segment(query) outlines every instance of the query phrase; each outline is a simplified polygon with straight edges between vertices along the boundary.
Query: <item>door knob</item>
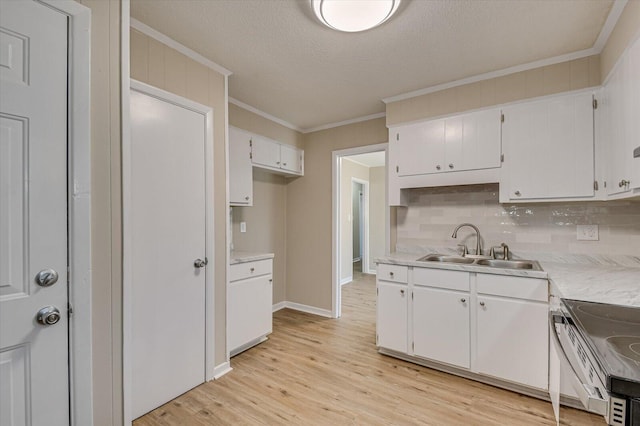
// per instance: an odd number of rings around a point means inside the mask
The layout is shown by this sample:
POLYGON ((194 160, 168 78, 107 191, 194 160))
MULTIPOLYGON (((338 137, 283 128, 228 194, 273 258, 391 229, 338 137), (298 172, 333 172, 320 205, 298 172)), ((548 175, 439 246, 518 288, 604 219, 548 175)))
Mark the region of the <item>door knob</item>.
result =
POLYGON ((52 306, 47 306, 40 309, 37 314, 36 318, 39 323, 47 326, 56 324, 60 319, 60 312, 56 307, 52 306))
POLYGON ((39 272, 36 276, 35 280, 37 284, 43 287, 47 287, 51 286, 57 282, 58 278, 58 274, 55 270, 51 269, 44 269, 39 272))
POLYGON ((208 258, 207 260, 206 256, 204 260, 200 259, 196 259, 194 262, 194 267, 198 268, 202 268, 206 266, 208 263, 208 258))

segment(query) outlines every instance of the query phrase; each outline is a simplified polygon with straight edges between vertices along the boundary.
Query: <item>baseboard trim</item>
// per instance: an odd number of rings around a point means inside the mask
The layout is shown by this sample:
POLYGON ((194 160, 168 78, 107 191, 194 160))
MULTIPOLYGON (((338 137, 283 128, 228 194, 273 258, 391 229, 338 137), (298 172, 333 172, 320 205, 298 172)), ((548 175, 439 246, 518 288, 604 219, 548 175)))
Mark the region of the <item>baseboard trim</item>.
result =
POLYGON ((231 371, 232 371, 232 368, 229 361, 227 361, 215 367, 214 366, 213 375, 213 380, 217 380, 231 371))
POLYGON ((341 286, 351 282, 352 280, 353 282, 353 278, 354 277, 351 276, 341 279, 340 284, 341 286))
POLYGON ((287 307, 286 305, 287 303, 286 301, 282 301, 277 303, 272 306, 272 312, 274 312, 278 311, 287 307))
POLYGON ((319 308, 312 306, 297 303, 288 301, 284 301, 272 306, 274 311, 286 308, 295 310, 311 314, 329 318, 333 318, 332 312, 329 310, 319 308))

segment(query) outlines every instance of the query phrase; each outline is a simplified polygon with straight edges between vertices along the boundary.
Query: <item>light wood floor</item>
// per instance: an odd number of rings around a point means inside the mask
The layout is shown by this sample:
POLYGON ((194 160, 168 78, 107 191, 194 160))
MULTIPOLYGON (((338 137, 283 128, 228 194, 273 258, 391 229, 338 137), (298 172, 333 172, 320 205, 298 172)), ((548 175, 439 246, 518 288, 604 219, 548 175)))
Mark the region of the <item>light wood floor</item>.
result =
MULTIPOLYGON (((218 380, 203 384, 135 421, 134 426, 161 425, 273 425, 281 424, 314 425, 554 425, 553 412, 549 403, 377 354, 375 343, 375 281, 372 276, 365 276, 343 287, 343 317, 337 321, 286 309, 274 314, 273 333, 268 341, 233 358, 231 363, 234 370, 218 380)), ((566 408, 562 424, 604 426, 605 422, 601 417, 566 408)))

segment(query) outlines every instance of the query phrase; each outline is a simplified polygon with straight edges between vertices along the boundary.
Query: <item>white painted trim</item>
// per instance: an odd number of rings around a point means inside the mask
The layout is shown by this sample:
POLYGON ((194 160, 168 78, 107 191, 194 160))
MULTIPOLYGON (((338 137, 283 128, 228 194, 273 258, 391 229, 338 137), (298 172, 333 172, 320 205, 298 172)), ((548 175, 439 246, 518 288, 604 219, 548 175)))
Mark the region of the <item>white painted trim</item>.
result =
POLYGON ((228 102, 255 114, 295 131, 302 132, 304 133, 304 130, 297 126, 284 120, 278 118, 254 107, 238 100, 232 97, 229 97, 228 102))
POLYGON ((603 26, 599 35, 594 44, 593 48, 599 53, 601 53, 605 46, 623 11, 625 7, 629 0, 615 0, 615 1, 603 26))
MULTIPOLYGON (((364 212, 362 212, 362 216, 363 222, 362 226, 364 234, 362 237, 363 247, 361 249, 362 253, 361 260, 363 273, 368 273, 368 265, 370 260, 369 235, 369 181, 352 177, 351 181, 363 185, 363 195, 364 199, 363 202, 364 212)), ((353 223, 353 213, 352 215, 352 225, 353 223)))
MULTIPOLYGON (((331 316, 338 319, 341 315, 340 258, 340 222, 339 218, 340 204, 340 191, 341 163, 342 157, 380 151, 384 151, 385 153, 387 168, 388 166, 388 143, 384 143, 332 151, 332 254, 332 306, 331 316)), ((389 210, 387 210, 387 217, 385 221, 387 229, 386 232, 386 246, 388 246, 389 230, 389 210)), ((388 194, 386 205, 388 206, 388 194)))
POLYGON ((272 312, 276 312, 283 309, 287 307, 286 305, 287 303, 286 301, 282 301, 272 305, 272 312))
POLYGON ((600 54, 617 23, 628 0, 616 0, 608 16, 594 45, 590 48, 566 54, 531 62, 481 74, 458 80, 445 83, 385 98, 381 100, 386 104, 396 102, 440 91, 447 89, 503 76, 519 72, 578 59, 594 55, 600 54))
POLYGON ((328 310, 319 308, 312 306, 297 303, 293 302, 285 302, 287 308, 311 314, 329 318, 333 318, 332 312, 328 310))
POLYGON ((221 364, 216 366, 213 370, 213 379, 216 380, 220 379, 220 378, 233 370, 233 369, 230 364, 230 361, 225 361, 225 362, 221 364))
POLYGON ((327 124, 311 128, 302 129, 302 133, 310 133, 314 132, 343 126, 371 120, 386 117, 386 112, 380 112, 382 113, 377 113, 359 117, 338 122, 329 123, 327 124))
MULTIPOLYGON (((123 161, 123 279, 123 345, 123 363, 124 423, 128 425, 132 423, 131 412, 131 361, 132 357, 131 344, 131 308, 132 279, 131 256, 132 247, 131 218, 131 150, 129 105, 123 105, 123 115, 127 111, 126 120, 127 134, 123 139, 122 155, 123 161)), ((214 224, 214 195, 213 116, 213 109, 209 106, 204 105, 135 80, 130 79, 130 90, 139 92, 193 111, 205 116, 205 170, 206 178, 205 187, 206 191, 205 208, 206 224, 214 224)), ((204 381, 213 379, 215 374, 215 303, 214 262, 211 267, 206 267, 205 282, 205 371, 204 381)), ((215 259, 215 233, 214 226, 206 226, 205 233, 205 251, 208 258, 215 259)))
POLYGON ((353 277, 352 276, 348 276, 348 277, 341 279, 340 284, 340 286, 342 286, 349 283, 353 281, 353 277))
POLYGON ((225 76, 230 76, 233 72, 229 70, 189 48, 147 25, 131 17, 130 23, 130 27, 164 44, 178 51, 186 56, 203 65, 225 76))
POLYGON ((229 173, 229 111, 228 104, 229 100, 228 89, 228 76, 224 76, 224 87, 225 139, 225 189, 226 193, 225 202, 225 254, 226 258, 225 263, 225 327, 224 325, 225 334, 224 338, 225 342, 225 356, 226 362, 230 362, 229 331, 228 320, 229 316, 227 311, 229 304, 229 283, 231 256, 231 250, 233 249, 232 218, 232 208, 229 204, 230 198, 229 173))
POLYGON ((40 0, 43 4, 67 16, 69 20, 68 33, 69 50, 68 55, 68 148, 69 152, 68 173, 69 180, 68 197, 68 213, 69 227, 68 232, 70 280, 68 298, 75 311, 69 322, 69 359, 70 425, 93 425, 93 366, 91 264, 91 118, 90 114, 91 86, 91 10, 73 0, 56 1, 52 0, 40 0))

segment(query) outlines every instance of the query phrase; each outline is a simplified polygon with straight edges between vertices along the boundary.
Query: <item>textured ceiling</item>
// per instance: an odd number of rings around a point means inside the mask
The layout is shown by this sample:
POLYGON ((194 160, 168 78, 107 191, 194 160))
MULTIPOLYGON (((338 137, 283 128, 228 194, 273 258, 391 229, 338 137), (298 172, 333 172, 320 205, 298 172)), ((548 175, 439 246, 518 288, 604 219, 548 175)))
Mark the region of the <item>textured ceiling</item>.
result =
POLYGON ((385 111, 381 99, 480 74, 591 48, 596 41, 614 0, 404 0, 396 16, 379 28, 359 33, 343 33, 330 30, 319 23, 311 13, 309 0, 131 0, 131 16, 233 72, 229 82, 229 96, 303 129, 307 129, 385 111))

